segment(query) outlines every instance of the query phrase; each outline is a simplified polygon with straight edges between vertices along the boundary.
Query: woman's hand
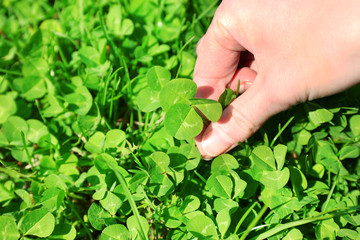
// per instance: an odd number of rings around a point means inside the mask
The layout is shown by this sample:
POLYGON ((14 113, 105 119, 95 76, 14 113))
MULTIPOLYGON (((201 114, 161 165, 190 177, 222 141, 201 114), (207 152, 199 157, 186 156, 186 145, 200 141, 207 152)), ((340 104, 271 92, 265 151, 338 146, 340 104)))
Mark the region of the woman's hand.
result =
POLYGON ((270 117, 298 103, 333 94, 359 83, 360 75, 360 1, 354 0, 347 1, 295 0, 281 0, 277 1, 261 0, 224 0, 219 7, 206 34, 199 42, 197 48, 198 57, 195 65, 194 80, 198 86, 197 97, 217 99, 227 86, 236 91, 239 81, 242 94, 225 109, 221 118, 218 122, 210 124, 196 139, 199 150, 205 158, 211 158, 227 151, 248 138, 270 117))

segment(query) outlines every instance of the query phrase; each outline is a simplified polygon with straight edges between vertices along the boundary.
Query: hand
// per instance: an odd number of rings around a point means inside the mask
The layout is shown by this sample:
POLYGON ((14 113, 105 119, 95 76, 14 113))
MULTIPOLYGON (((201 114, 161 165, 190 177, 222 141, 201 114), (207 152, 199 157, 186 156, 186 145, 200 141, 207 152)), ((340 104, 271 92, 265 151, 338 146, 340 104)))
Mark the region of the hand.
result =
POLYGON ((318 0, 309 0, 301 1, 291 0, 267 1, 224 0, 217 10, 208 31, 199 42, 197 48, 198 57, 195 65, 194 80, 198 86, 197 97, 208 98, 217 100, 226 87, 236 90, 239 80, 242 94, 225 109, 221 118, 218 122, 210 124, 196 139, 198 147, 204 158, 211 158, 229 150, 248 138, 270 117, 298 103, 333 94, 339 92, 360 82, 360 1, 352 0, 341 2, 333 0, 324 1, 318 0))

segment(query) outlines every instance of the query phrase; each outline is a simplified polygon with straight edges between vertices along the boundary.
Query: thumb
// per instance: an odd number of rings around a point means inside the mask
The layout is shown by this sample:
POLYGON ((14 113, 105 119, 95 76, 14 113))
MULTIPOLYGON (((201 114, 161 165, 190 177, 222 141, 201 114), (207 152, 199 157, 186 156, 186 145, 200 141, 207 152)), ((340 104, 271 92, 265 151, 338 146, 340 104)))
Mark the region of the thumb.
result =
POLYGON ((242 142, 248 138, 259 129, 264 122, 273 115, 283 110, 288 107, 281 104, 280 98, 273 95, 277 91, 272 91, 267 87, 264 86, 265 81, 257 75, 255 80, 251 87, 247 90, 225 109, 219 121, 209 125, 203 133, 201 141, 199 141, 198 147, 204 158, 209 159, 219 155, 230 150, 236 146, 238 142, 242 142))

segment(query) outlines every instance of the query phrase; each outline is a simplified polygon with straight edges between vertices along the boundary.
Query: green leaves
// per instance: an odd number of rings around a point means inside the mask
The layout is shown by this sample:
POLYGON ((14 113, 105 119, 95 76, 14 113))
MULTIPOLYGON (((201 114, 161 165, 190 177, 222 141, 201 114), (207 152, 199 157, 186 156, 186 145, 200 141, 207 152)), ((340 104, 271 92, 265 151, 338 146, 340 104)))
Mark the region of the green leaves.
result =
POLYGON ((355 137, 358 137, 360 134, 360 115, 355 115, 351 117, 349 121, 350 128, 352 133, 355 137))
POLYGON ((65 196, 65 192, 58 188, 54 187, 46 190, 43 194, 42 199, 41 197, 41 202, 45 209, 46 209, 52 212, 58 209, 60 209, 59 208, 63 202, 65 196))
POLYGON ((142 232, 146 234, 147 235, 149 231, 149 226, 146 219, 144 217, 140 216, 140 225, 137 220, 135 216, 130 216, 127 220, 127 226, 132 237, 132 239, 141 239, 143 238, 140 233, 142 232))
POLYGON ((182 213, 184 214, 195 211, 196 210, 200 207, 200 202, 199 198, 193 195, 189 195, 185 197, 180 207, 181 214, 182 213))
POLYGON ((303 239, 303 235, 300 230, 299 230, 295 228, 291 230, 290 230, 283 239, 286 240, 299 240, 303 239))
POLYGON ((108 239, 115 240, 128 240, 129 238, 129 232, 124 225, 118 224, 114 224, 107 227, 103 230, 101 235, 100 240, 110 240, 108 239))
POLYGON ((170 160, 169 156, 164 153, 160 152, 156 152, 152 154, 151 153, 149 162, 150 168, 150 172, 149 170, 150 177, 149 188, 152 193, 160 197, 166 195, 170 194, 174 189, 174 184, 170 178, 169 179, 170 176, 175 177, 169 168, 170 160))
POLYGON ((89 140, 86 144, 84 148, 90 152, 97 153, 101 153, 103 150, 104 146, 105 135, 101 132, 96 132, 89 140))
POLYGON ((191 104, 190 99, 190 98, 194 97, 195 94, 197 89, 196 85, 192 80, 188 79, 174 79, 167 84, 161 89, 160 96, 160 104, 164 111, 168 111, 170 107, 176 104, 184 104, 189 105, 191 104))
POLYGON ((116 223, 116 221, 112 218, 110 217, 112 216, 101 207, 95 203, 93 203, 90 207, 88 211, 89 220, 91 224, 94 228, 98 230, 102 230, 105 225, 110 225, 116 223))
POLYGON ((320 106, 313 103, 310 103, 308 104, 309 108, 309 120, 316 125, 319 125, 330 121, 333 117, 333 113, 332 113, 328 110, 323 108, 320 106))
POLYGON ((146 77, 148 85, 152 90, 159 91, 170 81, 171 77, 171 75, 169 71, 162 67, 156 66, 148 70, 146 77))
POLYGON ((6 122, 7 118, 17 112, 17 108, 16 104, 13 98, 8 95, 0 95, 0 124, 6 122))
POLYGON ((284 167, 287 151, 287 147, 285 145, 279 144, 275 146, 273 150, 275 159, 276 161, 277 169, 282 169, 284 167))
POLYGON ((224 175, 211 175, 207 181, 206 185, 210 192, 216 196, 226 198, 231 198, 232 191, 233 187, 233 183, 231 179, 228 177, 224 175))
POLYGON ((221 106, 218 102, 210 99, 190 99, 192 106, 199 110, 206 118, 212 122, 215 122, 219 120, 221 116, 222 111, 221 106))
POLYGON ((8 141, 10 145, 23 145, 23 135, 28 133, 28 126, 25 120, 17 116, 12 116, 7 119, 3 126, 3 131, 4 135, 8 141))
POLYGON ((189 232, 193 235, 199 239, 205 240, 206 239, 218 239, 216 228, 214 223, 209 217, 200 215, 193 218, 188 222, 187 227, 189 232))
POLYGON ((71 240, 75 239, 77 233, 75 227, 72 225, 71 224, 62 222, 62 223, 57 224, 53 232, 49 238, 54 239, 60 239, 71 240))
POLYGON ((355 158, 359 157, 360 153, 360 149, 358 147, 354 146, 345 146, 339 150, 339 159, 342 160, 349 158, 355 158))
POLYGON ((15 79, 14 84, 15 88, 20 92, 25 99, 29 101, 33 101, 40 98, 44 96, 48 90, 46 84, 47 77, 49 65, 44 59, 36 57, 33 58, 29 57, 26 59, 24 59, 22 70, 24 77, 15 79))
POLYGON ((263 173, 265 174, 260 178, 260 182, 264 184, 264 186, 276 189, 279 189, 286 185, 286 184, 288 181, 290 176, 290 172, 288 168, 284 168, 283 170, 279 170, 267 172, 263 173))
POLYGON ((228 88, 226 88, 222 94, 221 94, 219 98, 219 102, 220 102, 223 109, 227 106, 234 100, 235 100, 236 96, 235 92, 232 90, 228 88))
POLYGON ((27 122, 29 128, 29 132, 28 130, 27 136, 30 141, 34 143, 38 143, 42 137, 43 137, 48 134, 48 130, 46 126, 40 121, 33 119, 27 120, 27 122))
POLYGON ((224 154, 219 156, 214 159, 211 165, 211 170, 214 171, 229 171, 233 169, 237 169, 239 166, 239 164, 236 159, 232 156, 228 154, 224 154))
POLYGON ((316 229, 316 237, 319 239, 336 239, 337 233, 340 229, 338 225, 335 223, 333 219, 328 219, 330 220, 326 220, 319 223, 316 229))
POLYGON ((175 206, 170 206, 164 210, 164 214, 163 214, 165 225, 166 226, 170 228, 175 228, 179 227, 182 223, 181 218, 182 218, 182 214, 179 209, 175 206))
POLYGON ((125 133, 120 130, 114 129, 109 131, 108 131, 105 136, 102 132, 97 132, 92 136, 91 136, 89 140, 85 145, 85 149, 89 151, 89 152, 96 153, 110 152, 113 150, 117 151, 122 149, 124 147, 125 141, 125 133))
POLYGON ((231 222, 231 218, 228 209, 224 209, 220 211, 216 217, 216 222, 220 233, 222 237, 226 234, 227 231, 230 226, 231 222))
POLYGON ((174 105, 170 108, 166 114, 165 123, 165 127, 170 134, 176 138, 182 140, 186 139, 190 139, 198 135, 201 131, 203 126, 201 117, 197 113, 195 109, 188 105, 179 103, 174 105))
POLYGON ((283 168, 285 160, 286 150, 288 149, 283 145, 279 145, 274 148, 274 154, 269 147, 265 146, 260 146, 255 148, 252 153, 250 157, 252 164, 252 171, 254 178, 260 182, 267 187, 275 189, 279 189, 286 185, 289 179, 290 175, 289 169, 287 167, 283 168))
POLYGON ((203 127, 203 123, 202 116, 211 121, 214 122, 218 121, 222 112, 221 104, 216 101, 207 99, 198 99, 194 98, 197 88, 195 83, 191 80, 183 78, 174 79, 170 81, 170 72, 164 68, 156 66, 148 70, 146 77, 149 88, 142 89, 137 98, 137 104, 140 109, 145 112, 150 112, 155 110, 160 106, 166 112, 165 119, 165 128, 171 135, 180 140, 188 140, 198 135, 201 131, 203 127))
POLYGON ((116 213, 123 203, 123 201, 118 197, 114 194, 112 192, 108 191, 105 196, 101 201, 100 199, 100 203, 106 211, 107 210, 111 215, 115 215, 116 213))
POLYGON ((26 215, 21 224, 20 228, 24 234, 25 235, 31 235, 39 237, 48 237, 53 232, 55 225, 55 217, 49 212, 46 209, 42 208, 43 209, 38 209, 30 212, 30 213, 26 215))
POLYGON ((121 5, 117 4, 111 4, 109 11, 106 18, 106 24, 112 34, 113 34, 117 37, 122 37, 127 36, 132 34, 134 30, 134 24, 131 20, 127 18, 123 18, 123 14, 121 12, 121 5))
POLYGON ((41 78, 38 76, 29 76, 25 78, 19 78, 15 79, 14 84, 17 89, 21 92, 23 97, 27 100, 29 101, 33 101, 42 97, 46 94, 46 88, 45 81, 41 78))
POLYGON ((160 105, 167 112, 165 116, 165 127, 171 135, 178 139, 190 139, 198 135, 202 131, 203 123, 201 116, 196 110, 200 111, 207 118, 212 121, 217 121, 221 115, 221 107, 219 103, 215 101, 209 100, 192 99, 196 92, 196 86, 194 82, 186 79, 176 79, 169 82, 160 92, 160 105))
POLYGON ((149 88, 144 88, 139 94, 136 101, 138 106, 141 111, 146 112, 150 112, 154 111, 160 107, 160 102, 159 100, 160 92, 149 88))
POLYGON ((72 93, 65 95, 65 99, 68 104, 69 104, 68 108, 76 113, 81 114, 79 115, 84 115, 88 113, 92 106, 92 97, 90 93, 86 87, 84 86, 78 86, 73 93, 72 93))
POLYGON ((239 177, 238 173, 235 171, 239 166, 237 160, 232 156, 228 154, 223 154, 214 159, 211 165, 211 174, 206 183, 207 188, 214 196, 227 199, 236 198, 234 197, 242 196, 247 185, 247 183, 239 177))
POLYGON ((260 169, 265 170, 271 171, 276 169, 275 163, 275 159, 273 154, 270 148, 266 146, 258 146, 260 147, 256 147, 252 152, 252 156, 251 154, 250 159, 252 160, 254 167, 256 167, 260 169))
POLYGON ((15 240, 19 239, 20 235, 17 228, 16 224, 13 218, 9 216, 0 216, 0 229, 2 229, 2 231, 0 233, 0 238, 2 239, 15 240))

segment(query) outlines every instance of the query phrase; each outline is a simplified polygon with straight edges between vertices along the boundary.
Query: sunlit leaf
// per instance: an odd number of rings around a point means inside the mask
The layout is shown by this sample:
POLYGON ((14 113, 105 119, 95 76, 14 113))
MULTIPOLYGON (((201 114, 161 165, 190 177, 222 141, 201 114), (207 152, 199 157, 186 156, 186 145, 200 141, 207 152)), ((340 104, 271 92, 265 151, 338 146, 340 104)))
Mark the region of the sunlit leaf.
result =
POLYGON ((218 239, 216 228, 214 223, 210 218, 206 216, 198 215, 190 220, 187 225, 188 231, 192 234, 199 239, 205 240, 206 239, 210 240, 214 240, 218 239))
POLYGON ((0 215, 0 229, 2 229, 2 231, 0 231, 0 238, 2 239, 11 240, 15 240, 19 239, 20 235, 15 222, 14 218, 10 216, 6 216, 2 215, 1 217, 0 215))
POLYGON ((158 66, 154 66, 148 70, 146 77, 148 84, 152 90, 159 91, 170 81, 171 76, 170 71, 165 68, 158 66))
POLYGON ((206 183, 207 188, 208 188, 211 193, 219 197, 227 198, 231 198, 232 191, 233 187, 233 184, 232 179, 224 175, 211 175, 208 179, 206 183))
POLYGON ((220 103, 214 100, 208 99, 197 99, 195 98, 190 100, 192 105, 193 106, 201 112, 206 118, 212 122, 215 122, 219 120, 221 116, 222 112, 222 108, 220 103))
POLYGON ((53 232, 55 225, 55 217, 49 212, 46 209, 42 208, 29 212, 31 213, 27 214, 21 224, 20 228, 25 235, 31 235, 39 237, 47 237, 53 232))
POLYGON ((233 169, 237 169, 239 166, 238 162, 232 155, 226 154, 222 154, 214 159, 212 162, 211 166, 211 170, 214 172, 215 171, 229 171, 233 169))
POLYGON ((194 97, 195 94, 197 90, 196 84, 191 80, 187 79, 183 79, 179 78, 181 79, 175 79, 169 82, 161 89, 160 96, 160 104, 162 108, 166 111, 168 111, 171 106, 178 103, 189 105, 191 104, 190 99, 190 98, 194 97))
POLYGON ((128 240, 129 238, 129 232, 128 230, 124 225, 120 224, 114 224, 105 228, 102 232, 100 238, 100 240, 128 240))
POLYGON ((195 109, 187 105, 178 103, 174 105, 170 108, 166 114, 165 119, 165 127, 170 134, 176 138, 181 140, 185 139, 189 139, 194 137, 198 135, 201 131, 203 127, 203 123, 201 118, 198 114, 195 109))

